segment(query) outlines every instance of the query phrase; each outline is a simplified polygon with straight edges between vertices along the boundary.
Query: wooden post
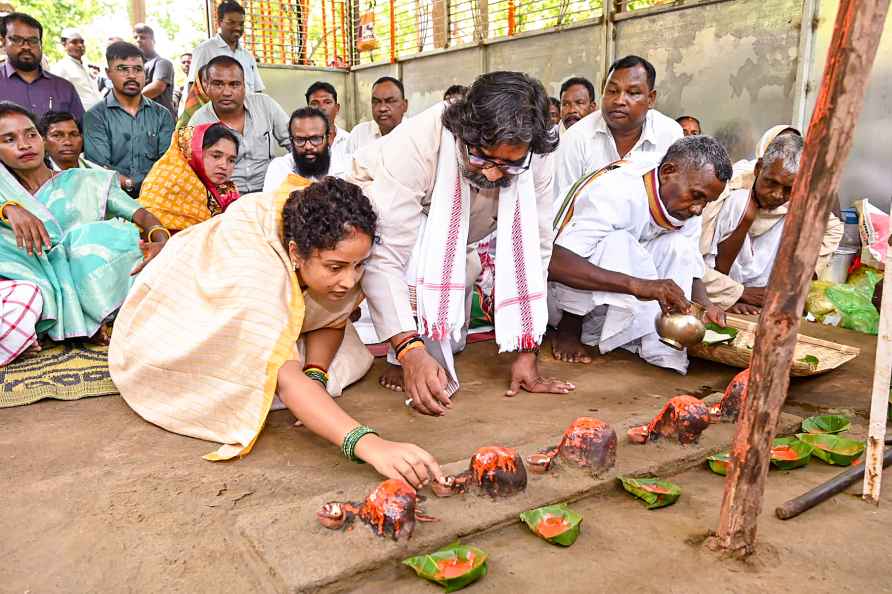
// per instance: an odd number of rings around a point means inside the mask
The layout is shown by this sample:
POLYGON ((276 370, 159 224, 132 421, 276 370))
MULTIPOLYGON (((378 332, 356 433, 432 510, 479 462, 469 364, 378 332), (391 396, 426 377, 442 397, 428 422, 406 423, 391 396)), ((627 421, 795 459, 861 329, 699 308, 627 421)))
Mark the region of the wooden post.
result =
POLYGON ((801 315, 823 235, 845 162, 851 147, 854 130, 881 35, 889 0, 840 0, 836 23, 821 87, 812 116, 799 171, 795 182, 782 238, 756 334, 747 402, 740 415, 733 445, 717 534, 707 542, 709 547, 743 557, 753 552, 758 521, 769 464, 771 444, 789 384, 789 375, 801 315))
MULTIPOLYGON (((878 505, 881 487, 883 467, 883 453, 889 403, 890 376, 892 376, 892 282, 884 283, 875 361, 867 446, 864 463, 865 469, 862 496, 865 501, 878 505)), ((887 271, 892 271, 892 248, 887 249, 885 265, 887 271)), ((889 214, 892 216, 892 207, 889 214)))

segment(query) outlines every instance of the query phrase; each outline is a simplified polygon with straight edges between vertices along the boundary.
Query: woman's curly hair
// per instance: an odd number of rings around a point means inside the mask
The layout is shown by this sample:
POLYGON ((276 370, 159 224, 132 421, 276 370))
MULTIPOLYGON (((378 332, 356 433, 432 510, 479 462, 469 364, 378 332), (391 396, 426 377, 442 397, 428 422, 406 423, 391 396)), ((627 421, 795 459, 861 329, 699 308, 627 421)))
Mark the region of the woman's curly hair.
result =
POLYGON ((309 258, 316 250, 331 250, 352 232, 359 232, 367 235, 374 240, 376 231, 377 216, 369 200, 357 185, 332 177, 326 177, 302 190, 294 191, 289 197, 283 209, 284 242, 287 249, 290 241, 296 242, 298 254, 303 258, 309 258))
POLYGON ((478 147, 494 147, 500 144, 528 144, 533 154, 545 154, 553 152, 557 148, 558 138, 549 117, 549 99, 542 84, 537 80, 521 72, 499 71, 481 75, 474 82, 464 99, 457 100, 446 108, 442 117, 444 126, 452 132, 467 145, 478 147))

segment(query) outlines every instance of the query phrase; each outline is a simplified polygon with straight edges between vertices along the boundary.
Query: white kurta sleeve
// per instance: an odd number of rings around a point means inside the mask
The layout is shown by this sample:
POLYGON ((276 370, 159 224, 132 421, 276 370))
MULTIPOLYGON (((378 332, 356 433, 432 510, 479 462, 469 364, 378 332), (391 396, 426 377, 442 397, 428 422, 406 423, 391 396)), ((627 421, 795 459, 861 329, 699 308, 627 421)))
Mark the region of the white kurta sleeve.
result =
MULTIPOLYGON (((588 144, 584 135, 575 131, 575 127, 569 129, 562 137, 557 151, 555 155, 553 193, 553 204, 557 205, 563 200, 564 195, 577 180, 585 174, 588 144)), ((556 205, 553 211, 557 211, 556 205)))
POLYGON ((410 304, 406 272, 422 218, 422 201, 433 187, 440 143, 442 106, 436 106, 404 122, 388 135, 360 150, 354 155, 352 172, 349 181, 359 185, 375 207, 378 217, 378 241, 374 247, 362 283, 369 306, 371 316, 379 337, 386 340, 400 333, 416 329, 414 313, 410 304))
POLYGON ((554 167, 555 158, 553 153, 534 156, 532 165, 538 215, 538 222, 540 243, 539 248, 543 264, 543 270, 547 282, 548 269, 554 241, 552 206, 553 201, 554 167))
POLYGON ((646 222, 649 215, 646 210, 642 210, 638 201, 624 195, 618 183, 596 183, 585 190, 576 200, 572 218, 555 240, 555 244, 569 250, 586 259, 591 258, 597 246, 604 237, 615 230, 628 230, 636 239, 639 235, 636 222, 646 222))

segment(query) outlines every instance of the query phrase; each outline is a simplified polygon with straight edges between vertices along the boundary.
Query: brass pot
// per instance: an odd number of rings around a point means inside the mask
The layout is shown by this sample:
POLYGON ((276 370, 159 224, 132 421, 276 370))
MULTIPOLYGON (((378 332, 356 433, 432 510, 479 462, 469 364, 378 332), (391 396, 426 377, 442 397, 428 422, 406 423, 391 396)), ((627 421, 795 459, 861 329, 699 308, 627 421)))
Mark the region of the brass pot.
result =
POLYGON ((691 302, 691 309, 689 313, 679 313, 659 314, 655 321, 656 329, 661 342, 677 350, 683 350, 688 347, 701 343, 705 335, 705 325, 702 319, 706 310, 697 304, 691 302))

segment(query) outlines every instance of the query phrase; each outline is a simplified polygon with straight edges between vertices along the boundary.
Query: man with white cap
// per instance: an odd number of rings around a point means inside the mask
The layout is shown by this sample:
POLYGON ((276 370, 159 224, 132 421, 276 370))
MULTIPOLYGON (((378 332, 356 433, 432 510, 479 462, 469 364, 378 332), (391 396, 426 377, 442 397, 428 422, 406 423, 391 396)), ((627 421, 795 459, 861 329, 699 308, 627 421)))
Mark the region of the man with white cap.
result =
POLYGON ((85 53, 85 45, 84 40, 80 32, 73 28, 65 28, 61 34, 61 42, 66 54, 61 60, 49 69, 52 73, 65 79, 72 83, 82 103, 86 111, 101 99, 96 79, 82 60, 85 53))

